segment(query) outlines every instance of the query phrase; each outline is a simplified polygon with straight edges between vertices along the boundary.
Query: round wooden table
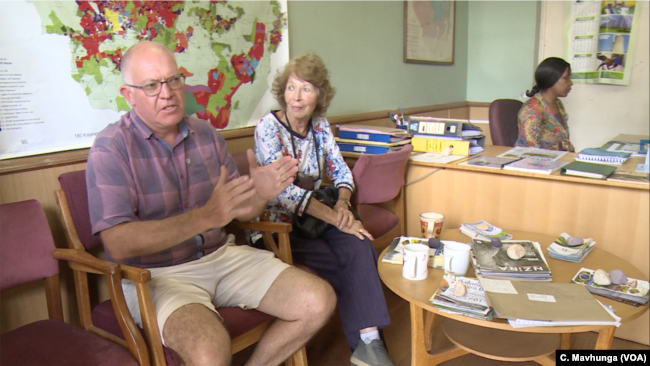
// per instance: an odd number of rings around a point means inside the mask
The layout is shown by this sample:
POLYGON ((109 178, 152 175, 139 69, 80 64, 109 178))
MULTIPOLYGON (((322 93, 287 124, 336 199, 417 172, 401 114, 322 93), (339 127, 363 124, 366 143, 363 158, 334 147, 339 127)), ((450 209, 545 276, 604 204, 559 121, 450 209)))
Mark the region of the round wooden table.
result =
MULTIPOLYGON (((560 335, 559 349, 570 349, 570 333, 595 331, 599 333, 595 349, 610 349, 616 327, 592 325, 514 328, 504 319, 495 318, 491 321, 485 321, 457 314, 445 313, 436 308, 429 300, 440 284, 444 270, 429 268, 428 279, 420 281, 412 281, 402 277, 400 265, 385 263, 381 261, 388 248, 381 253, 378 268, 380 277, 387 287, 410 304, 411 320, 411 336, 412 366, 435 365, 471 352, 480 356, 501 360, 519 361, 531 359, 542 365, 554 365, 556 361, 546 356, 553 339, 547 336, 560 335), (497 329, 503 332, 491 332, 495 339, 511 332, 510 336, 523 333, 533 337, 539 336, 543 344, 535 345, 522 357, 520 350, 511 354, 501 349, 490 352, 482 348, 480 342, 473 345, 465 334, 480 336, 482 332, 490 332, 497 329), (457 347, 437 353, 430 353, 433 337, 431 330, 435 316, 444 317, 443 328, 451 340, 457 347)), ((596 246, 580 264, 551 258, 548 254, 547 248, 556 238, 552 236, 527 232, 509 230, 515 239, 539 242, 551 269, 554 282, 569 283, 575 274, 583 267, 608 271, 618 268, 623 270, 629 277, 647 280, 641 271, 626 261, 596 246)), ((637 318, 649 309, 649 305, 635 307, 599 296, 595 296, 602 303, 614 307, 622 322, 628 322, 637 318)), ((470 242, 469 238, 457 229, 442 231, 441 239, 463 242, 470 242)), ((474 277, 471 265, 466 277, 474 277)))

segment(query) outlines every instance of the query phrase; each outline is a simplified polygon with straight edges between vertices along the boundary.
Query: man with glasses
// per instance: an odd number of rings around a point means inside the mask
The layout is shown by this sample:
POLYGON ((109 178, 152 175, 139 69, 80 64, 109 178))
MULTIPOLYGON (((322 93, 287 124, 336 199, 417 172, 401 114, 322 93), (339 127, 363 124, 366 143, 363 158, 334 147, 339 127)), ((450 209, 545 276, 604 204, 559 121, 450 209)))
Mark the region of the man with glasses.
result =
MULTIPOLYGON (((291 183, 297 171, 297 162, 289 156, 269 166, 259 167, 251 150, 247 151, 251 176, 239 176, 235 163, 227 151, 225 141, 209 123, 185 115, 184 80, 171 51, 161 44, 145 41, 131 47, 121 59, 121 71, 125 83, 119 90, 133 108, 118 121, 108 126, 97 135, 89 154, 86 175, 93 233, 101 237, 109 260, 149 269, 152 277, 149 287, 163 343, 176 351, 187 365, 228 365, 231 358, 230 338, 214 307, 233 306, 256 308, 277 318, 269 327, 248 361, 248 365, 277 365, 297 351, 328 319, 334 309, 336 297, 329 284, 317 277, 287 265, 274 257, 273 253, 244 246, 234 246, 232 235, 226 235, 223 227, 233 219, 248 221, 262 213, 268 200, 275 197, 291 183)), ((123 286, 129 309, 137 323, 142 324, 134 284, 125 280, 123 286)))

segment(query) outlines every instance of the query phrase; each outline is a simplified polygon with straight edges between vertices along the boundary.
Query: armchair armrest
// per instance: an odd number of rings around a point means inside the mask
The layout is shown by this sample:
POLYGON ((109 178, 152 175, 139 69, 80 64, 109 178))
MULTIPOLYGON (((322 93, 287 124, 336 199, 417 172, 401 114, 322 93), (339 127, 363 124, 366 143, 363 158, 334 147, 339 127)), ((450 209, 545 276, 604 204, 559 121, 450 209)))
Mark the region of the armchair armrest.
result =
MULTIPOLYGON (((110 297, 117 320, 126 340, 126 345, 130 352, 138 361, 140 365, 149 365, 150 361, 147 346, 134 321, 128 309, 121 286, 122 272, 120 264, 99 259, 82 250, 76 249, 65 249, 57 248, 53 253, 53 257, 60 260, 68 261, 70 266, 74 271, 78 271, 105 275, 110 297)), ((120 339, 96 327, 88 319, 82 323, 91 324, 86 329, 105 338, 121 343, 120 339)), ((77 288, 77 295, 81 308, 89 305, 89 293, 80 288, 77 288)))
POLYGON ((260 221, 256 222, 232 222, 227 226, 234 229, 253 230, 261 231, 264 243, 267 250, 273 251, 276 256, 285 263, 293 264, 289 236, 289 234, 292 230, 292 225, 285 223, 281 223, 265 221, 260 221), (273 238, 273 234, 278 234, 278 242, 273 238))

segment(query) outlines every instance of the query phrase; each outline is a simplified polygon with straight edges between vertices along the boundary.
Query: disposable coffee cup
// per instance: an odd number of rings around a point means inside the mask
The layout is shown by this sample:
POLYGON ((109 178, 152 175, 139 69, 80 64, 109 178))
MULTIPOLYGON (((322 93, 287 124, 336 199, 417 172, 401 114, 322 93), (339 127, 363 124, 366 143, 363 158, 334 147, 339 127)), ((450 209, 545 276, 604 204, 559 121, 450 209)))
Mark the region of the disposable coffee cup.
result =
POLYGON ((403 267, 402 274, 404 278, 411 280, 423 280, 427 278, 428 274, 429 253, 429 249, 428 245, 412 243, 404 246, 403 253, 403 267))
POLYGON ((442 214, 434 212, 425 212, 420 214, 420 218, 421 230, 423 238, 439 238, 441 233, 442 228, 445 216, 442 214))

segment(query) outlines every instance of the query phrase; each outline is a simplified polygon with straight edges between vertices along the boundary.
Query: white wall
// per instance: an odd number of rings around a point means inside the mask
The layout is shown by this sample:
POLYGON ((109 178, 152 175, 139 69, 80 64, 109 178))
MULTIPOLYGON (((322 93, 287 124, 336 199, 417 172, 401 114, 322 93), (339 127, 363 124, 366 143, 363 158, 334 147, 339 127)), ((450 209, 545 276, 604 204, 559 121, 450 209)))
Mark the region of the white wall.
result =
POLYGON ((467 100, 475 102, 491 102, 496 99, 519 99, 522 93, 531 88, 535 69, 537 64, 539 4, 537 1, 470 1, 468 9, 468 46, 467 83, 467 100))
MULTIPOLYGON (((650 2, 640 1, 636 4, 641 6, 640 27, 637 32, 636 46, 629 85, 623 86, 588 84, 574 84, 571 93, 563 100, 569 116, 570 137, 577 150, 589 147, 598 147, 620 133, 650 135, 650 67, 650 51, 649 45, 650 25, 649 18, 650 2)), ((563 57, 564 31, 565 2, 543 1, 542 8, 539 61, 552 56, 563 57)))

